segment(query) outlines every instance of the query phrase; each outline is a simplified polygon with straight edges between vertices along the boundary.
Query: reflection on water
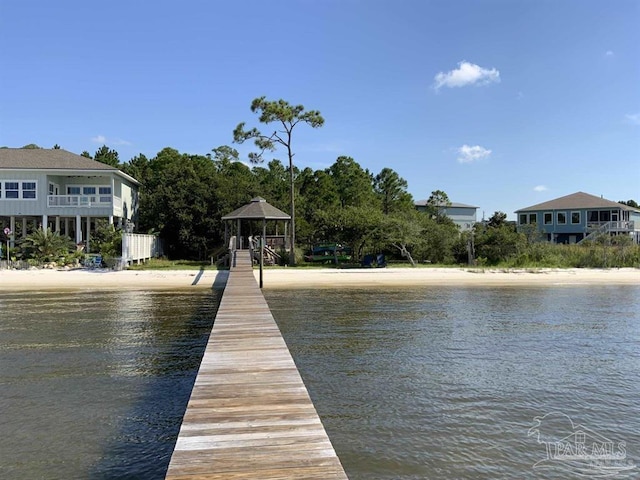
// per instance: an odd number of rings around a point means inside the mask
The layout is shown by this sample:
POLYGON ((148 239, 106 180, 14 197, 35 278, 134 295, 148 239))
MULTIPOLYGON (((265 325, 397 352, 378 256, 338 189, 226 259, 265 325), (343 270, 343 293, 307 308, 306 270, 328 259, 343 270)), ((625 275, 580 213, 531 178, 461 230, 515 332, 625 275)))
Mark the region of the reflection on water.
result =
POLYGON ((0 474, 1 479, 142 478, 163 478, 219 301, 219 292, 195 293, 139 292, 108 292, 0 294, 0 474))
MULTIPOLYGON (((268 290, 264 292, 329 434, 351 480, 449 478, 568 478, 566 472, 558 468, 534 469, 533 465, 546 457, 546 447, 527 434, 535 417, 559 411, 611 440, 626 442, 627 461, 640 462, 640 287, 610 287, 548 288, 439 288, 300 291, 268 290)), ((627 478, 636 478, 640 473, 638 468, 627 478)))
MULTIPOLYGON (((520 288, 439 288, 295 291, 268 290, 264 292, 303 376, 329 434, 351 480, 458 478, 577 478, 555 468, 536 470, 532 465, 545 458, 545 447, 527 434, 536 417, 558 411, 616 443, 624 440, 629 461, 640 462, 640 287, 520 288)), ((158 292, 60 292, 40 294, 0 294, 0 479, 163 478, 219 300, 217 292, 176 293, 158 292)))

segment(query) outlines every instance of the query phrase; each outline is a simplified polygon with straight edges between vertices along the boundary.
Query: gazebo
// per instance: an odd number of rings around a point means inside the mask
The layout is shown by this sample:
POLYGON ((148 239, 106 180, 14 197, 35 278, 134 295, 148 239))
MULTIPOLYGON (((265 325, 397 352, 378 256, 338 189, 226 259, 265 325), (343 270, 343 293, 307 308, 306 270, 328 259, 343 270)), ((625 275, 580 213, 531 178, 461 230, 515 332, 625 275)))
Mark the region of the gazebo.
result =
MULTIPOLYGON (((229 243, 230 235, 235 234, 236 238, 236 248, 241 249, 245 247, 248 243, 243 236, 242 225, 242 221, 262 221, 262 236, 267 243, 266 229, 266 221, 280 221, 285 222, 283 235, 275 235, 270 237, 271 244, 264 243, 272 247, 282 246, 288 251, 290 247, 287 237, 287 227, 292 217, 271 205, 262 197, 255 197, 247 204, 222 217, 222 219, 225 223, 225 244, 229 243)), ((248 234, 252 235, 250 229, 248 234)))

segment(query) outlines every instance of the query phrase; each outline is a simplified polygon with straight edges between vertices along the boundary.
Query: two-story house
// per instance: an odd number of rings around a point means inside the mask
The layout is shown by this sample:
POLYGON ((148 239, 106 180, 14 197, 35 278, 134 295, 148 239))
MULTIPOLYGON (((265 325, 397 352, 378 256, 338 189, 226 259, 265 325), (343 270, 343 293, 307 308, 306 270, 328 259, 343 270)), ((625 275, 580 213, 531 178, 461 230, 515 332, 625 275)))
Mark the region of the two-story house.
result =
POLYGON ((1 148, 0 153, 0 219, 1 229, 9 228, 12 232, 10 240, 14 241, 17 229, 21 236, 41 227, 69 236, 78 243, 88 244, 95 225, 95 219, 104 218, 111 224, 122 226, 135 222, 137 215, 139 182, 116 168, 61 149, 19 149, 1 148))
POLYGON ((550 242, 557 243, 578 243, 590 235, 600 233, 607 233, 613 235, 630 235, 636 243, 640 242, 640 210, 626 205, 582 192, 578 192, 521 209, 516 211, 518 227, 521 231, 527 225, 535 224, 535 228, 550 242))
MULTIPOLYGON (((476 222, 476 212, 478 207, 460 203, 451 202, 447 205, 444 205, 439 208, 440 213, 451 219, 460 229, 460 231, 466 231, 471 230, 476 222)), ((426 211, 428 203, 428 200, 419 200, 414 203, 417 210, 422 211, 426 211)))

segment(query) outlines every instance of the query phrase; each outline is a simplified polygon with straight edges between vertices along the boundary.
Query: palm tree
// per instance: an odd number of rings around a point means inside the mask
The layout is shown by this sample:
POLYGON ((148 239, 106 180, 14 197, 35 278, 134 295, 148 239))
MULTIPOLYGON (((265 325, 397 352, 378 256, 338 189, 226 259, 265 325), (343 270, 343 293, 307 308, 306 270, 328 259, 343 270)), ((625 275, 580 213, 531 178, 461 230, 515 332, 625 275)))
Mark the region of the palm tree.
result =
POLYGON ((27 236, 23 241, 21 247, 25 253, 39 261, 49 261, 74 251, 76 247, 73 241, 68 237, 62 236, 57 232, 53 232, 48 228, 44 229, 40 228, 27 236))

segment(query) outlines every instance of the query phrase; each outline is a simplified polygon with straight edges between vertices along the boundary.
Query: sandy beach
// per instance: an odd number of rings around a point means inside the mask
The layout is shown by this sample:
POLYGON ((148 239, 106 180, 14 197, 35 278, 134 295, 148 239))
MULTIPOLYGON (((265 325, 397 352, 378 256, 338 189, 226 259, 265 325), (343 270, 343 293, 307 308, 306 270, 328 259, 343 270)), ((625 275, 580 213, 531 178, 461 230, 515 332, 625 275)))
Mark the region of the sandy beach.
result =
MULTIPOLYGON (((382 269, 299 269, 292 268, 265 269, 263 276, 263 288, 310 288, 396 286, 444 285, 451 286, 523 286, 530 285, 549 286, 592 285, 640 285, 640 269, 556 269, 516 270, 448 268, 419 268, 415 269, 390 267, 382 269)), ((54 290, 58 289, 119 290, 176 289, 207 289, 224 286, 228 271, 203 270, 142 271, 136 270, 121 271, 76 269, 68 271, 38 269, 34 270, 0 270, 0 292, 54 290)), ((259 280, 259 269, 254 269, 255 278, 259 280)))

